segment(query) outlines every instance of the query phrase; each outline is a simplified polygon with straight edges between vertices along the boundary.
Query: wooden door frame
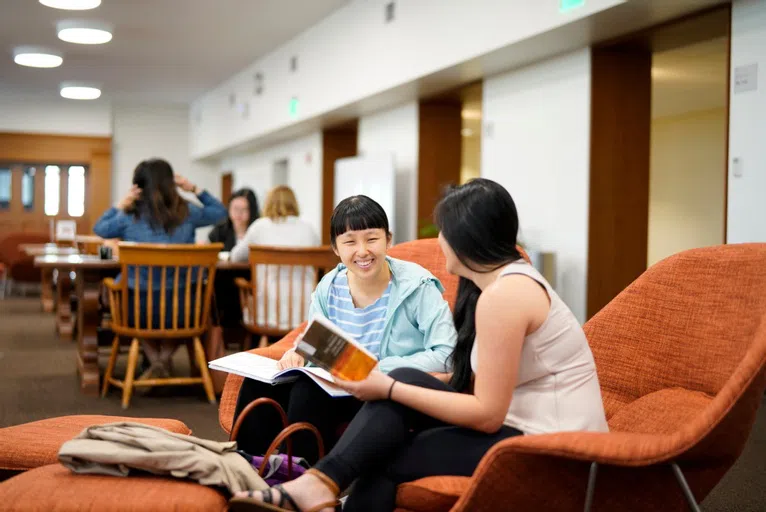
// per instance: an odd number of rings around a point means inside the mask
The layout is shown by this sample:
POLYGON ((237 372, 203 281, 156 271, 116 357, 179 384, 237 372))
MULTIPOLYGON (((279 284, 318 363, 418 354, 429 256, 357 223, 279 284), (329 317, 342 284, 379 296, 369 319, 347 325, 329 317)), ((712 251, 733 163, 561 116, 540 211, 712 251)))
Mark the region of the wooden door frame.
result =
POLYGON ((415 238, 433 238, 438 234, 433 227, 433 211, 448 185, 459 185, 462 162, 462 102, 461 98, 440 97, 420 101, 418 105, 418 161, 417 218, 415 238))
POLYGON ((230 171, 224 172, 221 176, 221 201, 224 205, 228 205, 230 200, 233 193, 233 173, 230 171))
POLYGON ((356 156, 358 151, 358 119, 354 120, 338 126, 325 128, 322 132, 322 208, 321 231, 322 244, 327 246, 330 242, 330 221, 334 207, 334 173, 336 159, 356 156))
MULTIPOLYGON (((587 319, 596 313, 646 269, 648 237, 649 165, 651 121, 651 54, 723 36, 728 36, 730 50, 731 4, 707 9, 596 45, 592 49, 591 94, 590 191, 587 290, 587 319), (642 112, 637 103, 645 105, 648 111, 642 112)), ((728 204, 728 173, 724 171, 724 242, 726 238, 726 219, 728 204)), ((728 118, 727 114, 727 133, 724 168, 728 168, 728 118)), ((727 86, 727 113, 729 109, 730 90, 727 86)))

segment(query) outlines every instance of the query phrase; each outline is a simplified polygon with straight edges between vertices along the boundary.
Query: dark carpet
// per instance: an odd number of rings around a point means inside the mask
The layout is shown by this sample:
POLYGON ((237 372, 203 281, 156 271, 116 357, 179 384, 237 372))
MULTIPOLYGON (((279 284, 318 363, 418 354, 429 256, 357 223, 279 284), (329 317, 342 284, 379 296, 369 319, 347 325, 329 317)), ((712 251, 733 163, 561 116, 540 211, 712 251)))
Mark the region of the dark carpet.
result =
MULTIPOLYGON (((120 405, 120 390, 115 388, 104 399, 82 395, 78 390, 74 342, 58 340, 54 332, 54 315, 41 313, 39 299, 29 298, 0 299, 0 427, 68 414, 102 414, 138 417, 160 417, 181 419, 200 437, 224 441, 227 437, 218 424, 217 407, 206 402, 202 386, 158 388, 154 391, 135 391, 129 410, 123 411, 120 405)), ((707 512, 766 512, 766 408, 761 406, 756 422, 745 449, 739 460, 704 502, 702 508, 707 512)), ((173 360, 177 372, 188 372, 188 359, 185 350, 179 350, 173 360)), ((108 357, 107 349, 102 349, 101 364, 104 368, 108 357)), ((120 361, 123 369, 126 357, 121 357, 120 361)))

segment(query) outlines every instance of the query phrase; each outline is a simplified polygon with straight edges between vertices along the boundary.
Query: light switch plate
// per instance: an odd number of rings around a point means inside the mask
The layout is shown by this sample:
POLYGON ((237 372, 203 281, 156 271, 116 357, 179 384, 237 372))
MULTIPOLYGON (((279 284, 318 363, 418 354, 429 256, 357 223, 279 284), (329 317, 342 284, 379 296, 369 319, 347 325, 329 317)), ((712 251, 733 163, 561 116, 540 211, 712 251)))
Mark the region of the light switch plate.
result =
POLYGON ((736 157, 732 159, 732 170, 733 176, 737 178, 742 177, 742 162, 740 158, 736 157))

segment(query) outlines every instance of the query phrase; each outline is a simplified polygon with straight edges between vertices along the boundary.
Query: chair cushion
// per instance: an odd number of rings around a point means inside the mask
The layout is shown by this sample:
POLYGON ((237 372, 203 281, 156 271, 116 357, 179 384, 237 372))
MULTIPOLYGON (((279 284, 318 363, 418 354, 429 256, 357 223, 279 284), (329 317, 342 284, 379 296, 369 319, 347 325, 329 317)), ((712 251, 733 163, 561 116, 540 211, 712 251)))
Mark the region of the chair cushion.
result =
POLYGON ((646 395, 620 408, 609 420, 609 429, 614 432, 623 432, 653 434, 673 434, 685 426, 704 410, 713 399, 704 393, 680 388, 667 388, 646 395))
POLYGON ((463 493, 467 491, 472 480, 468 477, 444 476, 422 478, 416 481, 403 484, 398 487, 396 503, 397 508, 417 512, 432 512, 449 510, 463 493))
POLYGON ((132 476, 124 477, 75 474, 59 464, 51 464, 22 473, 0 484, 0 500, 4 511, 44 512, 53 511, 58 512, 94 510, 106 510, 114 512, 191 511, 213 512, 227 510, 227 499, 218 491, 191 481, 149 476, 132 476))
POLYGON ((89 426, 117 422, 132 421, 163 428, 176 433, 191 434, 191 430, 182 422, 174 419, 143 418, 97 415, 72 415, 47 419, 0 429, 0 469, 18 471, 24 471, 41 466, 56 463, 58 451, 63 443, 73 438, 89 426))

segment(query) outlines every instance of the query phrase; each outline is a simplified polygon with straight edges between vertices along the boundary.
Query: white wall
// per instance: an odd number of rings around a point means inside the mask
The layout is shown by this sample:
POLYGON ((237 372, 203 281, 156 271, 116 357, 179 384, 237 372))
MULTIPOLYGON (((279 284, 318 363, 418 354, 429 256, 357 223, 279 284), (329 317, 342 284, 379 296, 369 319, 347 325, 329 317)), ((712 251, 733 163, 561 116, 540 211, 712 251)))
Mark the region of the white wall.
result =
MULTIPOLYGON (((131 186, 134 169, 140 161, 155 157, 167 160, 175 171, 220 198, 220 174, 208 165, 192 161, 190 157, 188 134, 188 108, 181 106, 138 106, 118 105, 114 107, 112 161, 112 200, 116 202, 127 193, 131 186)), ((197 240, 204 239, 210 228, 197 229, 197 240)))
POLYGON ((724 243, 726 142, 726 111, 724 107, 710 110, 663 118, 653 119, 651 137, 650 192, 648 232, 648 265, 652 265, 663 258, 687 249, 724 243))
POLYGON ((358 128, 358 136, 357 153, 361 155, 393 154, 396 171, 396 189, 395 224, 392 228, 395 244, 417 238, 418 155, 418 135, 419 120, 417 102, 411 102, 395 108, 360 118, 358 128))
POLYGON ((248 140, 252 140, 301 120, 305 120, 449 67, 586 17, 625 2, 625 0, 590 0, 582 7, 561 14, 558 1, 521 0, 513 1, 483 0, 400 0, 396 2, 396 19, 391 23, 384 23, 384 11, 387 0, 354 0, 302 34, 260 59, 196 101, 192 109, 192 152, 195 158, 201 158, 248 140), (237 102, 249 103, 249 116, 244 120, 238 109, 229 105, 229 95, 236 93, 237 102), (288 105, 293 95, 300 99, 300 111, 295 119, 290 117, 288 105), (254 77, 257 72, 263 73, 263 94, 254 96, 254 77), (288 71, 291 56, 298 56, 298 72, 288 71))
POLYGON ((315 132, 310 135, 270 147, 261 151, 229 157, 221 161, 219 167, 222 172, 233 172, 233 188, 249 187, 253 189, 259 199, 259 205, 263 208, 266 195, 273 185, 272 174, 274 162, 284 159, 288 159, 288 184, 295 192, 301 212, 301 217, 313 225, 318 235, 329 227, 322 225, 322 139, 321 132, 315 132))
POLYGON ((766 242, 766 145, 763 140, 766 133, 766 0, 734 0, 732 14, 730 118, 729 123, 729 157, 727 239, 728 243, 751 242, 766 242), (738 67, 757 64, 757 90, 735 93, 735 71, 738 67), (740 161, 743 176, 735 178, 732 163, 737 157, 740 161))
POLYGON ((34 95, 14 93, 0 90, 0 132, 15 132, 94 136, 110 136, 112 131, 111 121, 112 115, 110 104, 104 100, 88 101, 78 101, 44 95, 34 95))
POLYGON ((497 181, 508 189, 516 203, 520 219, 520 241, 531 249, 554 252, 556 256, 556 291, 582 323, 586 316, 587 282, 589 187, 590 81, 590 50, 586 48, 572 53, 485 80, 483 94, 484 136, 482 140, 482 176, 497 181))

